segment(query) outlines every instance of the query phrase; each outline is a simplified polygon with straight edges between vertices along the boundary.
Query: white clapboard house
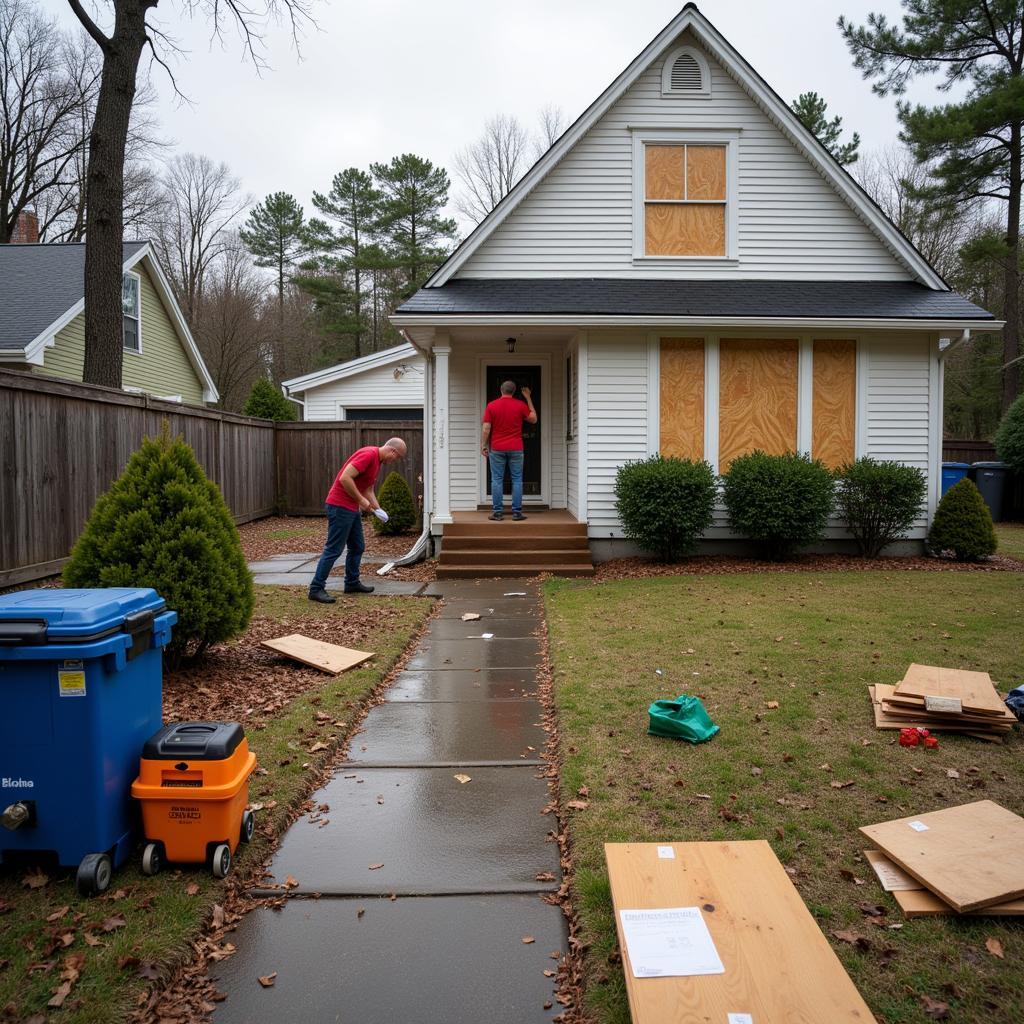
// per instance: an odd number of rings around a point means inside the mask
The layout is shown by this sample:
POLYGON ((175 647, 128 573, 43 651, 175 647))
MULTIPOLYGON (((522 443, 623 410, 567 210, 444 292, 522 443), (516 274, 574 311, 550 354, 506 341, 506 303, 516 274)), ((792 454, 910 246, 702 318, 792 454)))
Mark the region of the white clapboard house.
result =
MULTIPOLYGON (((847 173, 801 124, 785 103, 693 4, 688 4, 594 102, 392 319, 426 361, 427 529, 441 544, 444 575, 496 571, 504 566, 586 572, 579 536, 597 559, 628 552, 612 491, 618 466, 657 452, 706 459, 721 473, 736 456, 753 449, 809 452, 833 467, 862 454, 919 466, 928 476, 928 507, 910 537, 922 539, 940 494, 943 357, 976 329, 993 330, 993 316, 956 294, 847 173), (526 523, 487 524, 478 509, 489 504, 489 472, 478 447, 481 410, 506 376, 533 385, 540 420, 526 448, 526 523), (557 534, 557 522, 568 539, 508 550, 509 527, 557 534), (493 527, 504 529, 498 540, 487 540, 493 527)), ((705 542, 735 541, 721 510, 705 542)), ((834 521, 828 537, 849 539, 841 522, 834 521)))

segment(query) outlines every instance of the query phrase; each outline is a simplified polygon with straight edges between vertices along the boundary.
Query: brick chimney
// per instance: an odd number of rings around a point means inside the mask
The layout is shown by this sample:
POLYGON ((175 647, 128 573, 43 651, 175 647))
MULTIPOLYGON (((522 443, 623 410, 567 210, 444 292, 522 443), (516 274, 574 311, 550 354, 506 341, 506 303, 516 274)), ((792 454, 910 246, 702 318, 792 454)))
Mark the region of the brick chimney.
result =
POLYGON ((38 218, 36 213, 32 211, 22 211, 19 215, 10 239, 11 243, 39 243, 38 226, 38 218))

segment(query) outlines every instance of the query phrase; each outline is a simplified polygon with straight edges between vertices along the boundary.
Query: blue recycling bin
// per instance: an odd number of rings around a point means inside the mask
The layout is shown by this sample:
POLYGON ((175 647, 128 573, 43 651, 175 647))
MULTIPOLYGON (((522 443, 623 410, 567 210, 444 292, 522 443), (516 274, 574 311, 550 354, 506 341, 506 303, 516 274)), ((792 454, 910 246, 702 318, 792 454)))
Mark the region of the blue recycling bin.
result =
POLYGON ((957 483, 964 479, 970 469, 970 465, 966 463, 956 462, 942 462, 941 489, 941 494, 945 495, 948 490, 957 483))
POLYGON ((162 649, 168 644, 177 616, 152 589, 39 589, 0 595, 0 822, 0 862, 29 861, 36 855, 55 856, 60 865, 78 868, 76 887, 82 896, 104 891, 112 873, 130 855, 137 833, 138 812, 129 794, 144 743, 162 724, 162 649))

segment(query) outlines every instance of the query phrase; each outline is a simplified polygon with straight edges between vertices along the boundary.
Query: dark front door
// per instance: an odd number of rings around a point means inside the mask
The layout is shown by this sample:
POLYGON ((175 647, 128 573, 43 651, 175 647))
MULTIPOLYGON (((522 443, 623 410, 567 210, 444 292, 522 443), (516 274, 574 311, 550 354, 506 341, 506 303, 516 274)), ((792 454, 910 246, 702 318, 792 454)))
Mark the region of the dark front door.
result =
MULTIPOLYGON (((517 386, 516 398, 521 400, 520 388, 525 385, 531 389, 531 397, 538 414, 541 407, 541 367, 530 365, 492 366, 486 367, 486 403, 500 396, 500 384, 511 379, 517 386)), ((541 447, 540 424, 523 423, 524 464, 523 479, 523 496, 541 496, 541 447)), ((491 496, 490 465, 486 469, 486 495, 491 496)), ((511 485, 507 473, 504 488, 505 495, 511 495, 511 485)))

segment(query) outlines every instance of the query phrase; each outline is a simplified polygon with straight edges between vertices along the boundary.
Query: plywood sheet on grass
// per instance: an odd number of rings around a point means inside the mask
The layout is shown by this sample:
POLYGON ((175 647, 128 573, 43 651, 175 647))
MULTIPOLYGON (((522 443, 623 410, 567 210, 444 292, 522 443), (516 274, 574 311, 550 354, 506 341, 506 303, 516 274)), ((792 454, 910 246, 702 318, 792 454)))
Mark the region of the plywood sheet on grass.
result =
POLYGON ((813 387, 812 454, 832 470, 853 461, 855 453, 856 363, 856 342, 844 340, 815 340, 813 344, 813 387))
POLYGON ((927 697, 939 697, 960 698, 965 710, 1003 716, 1007 710, 1004 701, 996 691, 988 673, 940 667, 911 664, 904 678, 895 688, 895 698, 910 697, 923 699, 927 697))
POLYGON ((757 448, 771 454, 782 454, 797 449, 797 429, 798 343, 794 340, 722 339, 720 343, 720 375, 719 470, 726 473, 733 459, 757 448))
POLYGON ((671 843, 672 858, 664 856, 667 844, 605 844, 605 852, 617 925, 620 910, 699 906, 725 970, 724 974, 693 977, 634 978, 620 928, 619 940, 632 1017, 636 1024, 665 1021, 682 1022, 729 1021, 729 1014, 748 1014, 754 1022, 820 1021, 832 1024, 866 1024, 874 1018, 766 841, 671 843))
POLYGON ((998 732, 990 729, 980 730, 980 726, 972 726, 969 722, 961 725, 943 723, 937 724, 928 716, 923 714, 910 717, 892 715, 886 711, 887 704, 884 696, 892 691, 893 687, 880 684, 876 686, 869 686, 869 693, 872 702, 875 726, 881 730, 896 730, 906 728, 928 728, 929 730, 965 734, 991 742, 998 743, 1003 742, 998 732))
POLYGON ((645 204, 645 251, 647 255, 676 256, 725 256, 725 206, 720 204, 688 203, 654 203, 645 204))
POLYGON ((262 641, 261 645, 302 663, 329 673, 337 675, 366 661, 375 655, 371 652, 364 652, 320 641, 298 634, 262 641))
POLYGON ((659 450, 662 455, 697 460, 704 459, 704 339, 684 338, 661 338, 660 343, 660 435, 659 450))
POLYGON ((1024 896, 1024 819, 991 801, 977 802, 861 827, 860 831, 889 858, 959 912, 974 910, 1024 896))

